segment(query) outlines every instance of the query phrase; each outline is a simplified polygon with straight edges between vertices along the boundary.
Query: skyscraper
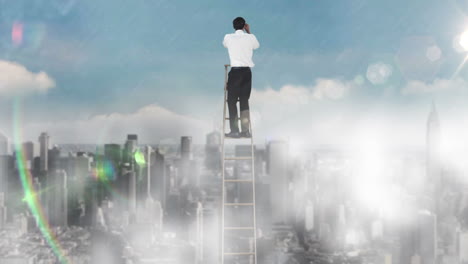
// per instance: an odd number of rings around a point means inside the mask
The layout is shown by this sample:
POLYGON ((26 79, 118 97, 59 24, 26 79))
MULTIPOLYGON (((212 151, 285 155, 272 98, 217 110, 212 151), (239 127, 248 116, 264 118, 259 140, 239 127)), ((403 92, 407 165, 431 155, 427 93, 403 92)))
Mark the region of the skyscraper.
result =
POLYGON ((441 136, 439 119, 435 103, 433 103, 432 108, 427 121, 427 134, 426 138, 427 164, 427 179, 431 186, 432 191, 436 191, 435 188, 440 186, 441 181, 440 146, 441 136))
POLYGON ((48 192, 48 209, 49 213, 48 215, 50 224, 54 226, 68 226, 68 198, 67 175, 64 170, 56 170, 49 173, 48 176, 48 188, 51 188, 48 192))
POLYGON ((128 209, 131 216, 132 217, 134 217, 136 212, 136 203, 137 205, 136 196, 136 187, 137 182, 136 175, 135 171, 131 170, 132 171, 127 172, 127 175, 129 183, 128 188, 129 186, 128 195, 128 209))
POLYGON ((157 149, 150 158, 152 159, 150 164, 152 168, 150 172, 151 174, 151 180, 150 184, 151 188, 151 195, 153 198, 161 203, 162 208, 166 209, 167 196, 169 192, 170 184, 166 170, 165 156, 160 153, 159 149, 157 149))
POLYGON ((0 230, 4 228, 7 218, 7 212, 5 204, 5 196, 3 192, 0 192, 0 230))
POLYGON ((22 147, 27 169, 31 169, 33 168, 34 152, 34 143, 29 141, 24 143, 22 147))
POLYGON ((8 155, 9 147, 8 149, 9 142, 7 137, 1 133, 0 134, 0 155, 8 155))
POLYGON ((8 174, 10 157, 6 155, 0 155, 0 192, 6 193, 8 189, 8 174))
POLYGON ((48 159, 49 141, 49 137, 47 133, 45 132, 44 132, 39 136, 40 152, 40 171, 43 172, 48 170, 48 159))
POLYGON ((138 136, 134 134, 131 134, 127 135, 127 140, 126 140, 122 158, 124 163, 132 163, 133 161, 133 155, 136 150, 137 150, 138 142, 138 136))
POLYGON ((429 211, 422 211, 418 213, 419 239, 419 254, 423 264, 437 264, 437 216, 429 211))
POLYGON ((206 136, 206 143, 205 150, 206 156, 205 165, 208 169, 216 171, 219 171, 221 167, 221 136, 219 132, 215 131, 210 133, 206 136))
POLYGON ((287 216, 288 206, 287 201, 288 184, 289 184, 287 175, 288 169, 288 155, 289 147, 287 142, 283 141, 272 141, 268 143, 267 150, 268 163, 267 167, 270 178, 270 195, 272 211, 272 219, 273 223, 287 223, 287 216))
POLYGON ((188 160, 192 160, 193 156, 192 149, 192 137, 188 136, 185 136, 181 137, 181 148, 180 153, 181 151, 181 156, 182 160, 186 161, 188 160))
POLYGON ((122 150, 120 145, 118 144, 105 144, 104 147, 104 158, 102 166, 103 165, 104 166, 107 179, 114 180, 116 180, 118 175, 119 175, 119 171, 120 165, 122 161, 122 150))

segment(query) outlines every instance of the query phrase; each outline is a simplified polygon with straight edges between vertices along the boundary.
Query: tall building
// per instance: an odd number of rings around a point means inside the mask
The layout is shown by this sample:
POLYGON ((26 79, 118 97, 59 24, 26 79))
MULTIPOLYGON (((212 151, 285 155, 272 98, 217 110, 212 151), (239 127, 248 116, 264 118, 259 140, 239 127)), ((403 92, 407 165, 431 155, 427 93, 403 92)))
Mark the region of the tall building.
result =
POLYGON ((48 171, 52 171, 64 169, 62 157, 61 159, 61 150, 57 147, 59 146, 54 146, 53 148, 48 151, 48 171))
POLYGON ((7 217, 7 210, 5 204, 5 194, 2 192, 0 192, 0 230, 4 228, 6 223, 7 217))
POLYGON ((205 162, 205 166, 209 169, 215 171, 219 171, 221 167, 221 134, 217 131, 216 131, 209 133, 206 137, 206 142, 205 151, 206 155, 205 162))
POLYGON ((91 173, 90 158, 85 155, 79 156, 72 156, 68 157, 67 162, 66 170, 67 174, 68 188, 68 201, 69 209, 68 207, 69 223, 71 225, 80 225, 80 217, 83 213, 83 204, 86 195, 88 195, 85 191, 86 183, 91 173))
POLYGON ((182 160, 192 160, 193 156, 192 149, 192 137, 188 136, 184 136, 182 137, 181 138, 181 150, 180 148, 181 156, 182 160))
POLYGON ((119 174, 119 171, 120 165, 122 161, 122 150, 120 145, 118 144, 105 144, 104 147, 104 155, 103 166, 104 166, 107 179, 114 180, 116 180, 119 174))
POLYGON ((289 183, 288 178, 288 157, 289 147, 287 142, 283 141, 270 141, 267 146, 267 168, 270 179, 270 197, 272 212, 272 219, 273 223, 286 223, 288 219, 288 187, 289 183))
POLYGON ((8 176, 9 166, 10 156, 6 155, 0 155, 0 192, 7 193, 8 187, 8 176))
POLYGON ((427 121, 426 149, 426 166, 427 172, 426 174, 429 185, 429 190, 436 200, 437 199, 438 189, 441 185, 441 167, 440 150, 441 132, 439 119, 435 103, 433 103, 432 108, 427 121))
POLYGON ((47 192, 48 196, 48 212, 49 221, 52 226, 68 226, 68 196, 67 175, 65 170, 56 170, 49 173, 48 176, 48 185, 49 191, 47 192))
POLYGON ((128 205, 128 209, 131 216, 135 216, 137 203, 136 195, 137 195, 136 191, 137 185, 136 173, 132 170, 127 173, 127 176, 129 181, 128 200, 129 204, 128 205))
POLYGON ((143 187, 145 195, 145 197, 152 197, 151 190, 151 180, 152 182, 151 176, 152 158, 154 151, 152 147, 148 145, 144 149, 145 164, 144 169, 144 176, 143 183, 144 181, 143 187))
POLYGON ((151 163, 150 161, 151 171, 150 170, 151 178, 150 184, 151 192, 151 197, 161 203, 162 208, 166 209, 166 205, 167 197, 169 193, 170 183, 168 178, 168 174, 166 172, 166 167, 165 156, 159 152, 158 148, 151 156, 151 163))
POLYGON ((123 152, 123 162, 126 163, 132 163, 134 158, 133 155, 137 149, 138 145, 138 136, 134 134, 131 134, 127 135, 127 140, 126 140, 123 152))
POLYGON ((7 137, 1 133, 0 134, 0 155, 8 155, 9 151, 9 142, 7 137))
POLYGON ((44 132, 39 136, 40 154, 40 171, 43 172, 48 170, 48 161, 49 141, 49 137, 47 133, 45 132, 44 132))
POLYGON ((33 169, 34 153, 34 143, 29 141, 28 142, 24 142, 22 146, 23 153, 25 160, 27 169, 33 169))
POLYGON ((436 215, 428 211, 422 211, 418 213, 419 240, 419 254, 423 264, 437 264, 437 219, 436 215))

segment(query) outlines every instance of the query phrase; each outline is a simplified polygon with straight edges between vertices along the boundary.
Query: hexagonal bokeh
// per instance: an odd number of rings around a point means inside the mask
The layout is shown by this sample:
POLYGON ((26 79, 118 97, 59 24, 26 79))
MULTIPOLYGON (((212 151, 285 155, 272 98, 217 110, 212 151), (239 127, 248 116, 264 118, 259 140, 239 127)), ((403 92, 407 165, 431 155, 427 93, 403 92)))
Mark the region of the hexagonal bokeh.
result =
POLYGON ((400 71, 407 80, 413 80, 430 81, 434 79, 439 71, 443 58, 443 53, 432 36, 414 36, 406 38, 401 41, 399 49, 396 55, 396 61, 400 71))

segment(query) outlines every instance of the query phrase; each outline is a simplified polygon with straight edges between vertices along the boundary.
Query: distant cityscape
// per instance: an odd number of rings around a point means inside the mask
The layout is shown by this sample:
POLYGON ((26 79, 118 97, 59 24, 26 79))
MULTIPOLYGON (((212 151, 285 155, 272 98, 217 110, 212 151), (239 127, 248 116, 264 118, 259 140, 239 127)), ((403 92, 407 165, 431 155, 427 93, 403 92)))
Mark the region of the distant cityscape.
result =
MULTIPOLYGON (((130 134, 120 142, 98 145, 51 144, 51 136, 46 132, 39 134, 37 142, 13 142, 0 134, 0 264, 88 264, 134 264, 138 263, 167 264, 220 264, 221 241, 222 151, 222 132, 215 131, 207 135, 205 145, 194 144, 190 135, 181 137, 179 145, 146 145, 138 143, 138 135, 130 134)), ((379 148, 375 145, 364 146, 305 146, 301 153, 292 153, 290 143, 285 140, 271 140, 254 146, 254 168, 249 161, 233 159, 225 163, 225 178, 242 179, 253 170, 255 174, 258 264, 330 264, 334 263, 379 264, 468 264, 468 171, 447 165, 441 153, 441 127, 435 104, 427 117, 426 148, 379 148)), ((242 157, 250 145, 239 139, 224 146, 227 156, 242 157)), ((226 197, 241 203, 252 190, 237 185, 226 189, 226 197)), ((234 257, 225 263, 255 263, 251 257, 234 257)), ((229 215, 232 221, 241 223, 244 217, 240 212, 229 215)))

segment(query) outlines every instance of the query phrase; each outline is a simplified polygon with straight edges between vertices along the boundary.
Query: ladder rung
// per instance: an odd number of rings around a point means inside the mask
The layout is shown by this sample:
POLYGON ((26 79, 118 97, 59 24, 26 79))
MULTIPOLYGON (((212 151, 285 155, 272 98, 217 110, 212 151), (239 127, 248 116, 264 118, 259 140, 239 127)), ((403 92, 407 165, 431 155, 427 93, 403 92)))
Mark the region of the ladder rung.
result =
POLYGON ((253 158, 250 156, 246 156, 248 157, 226 157, 223 159, 228 160, 250 160, 253 158))
POLYGON ((253 255, 256 253, 252 252, 225 252, 224 255, 253 255))
POLYGON ((226 203, 223 205, 228 206, 252 206, 255 204, 251 203, 226 203))
POLYGON ((225 227, 225 229, 232 230, 252 230, 255 228, 251 227, 225 227))
POLYGON ((248 179, 226 179, 223 181, 228 182, 252 182, 252 180, 248 179))

